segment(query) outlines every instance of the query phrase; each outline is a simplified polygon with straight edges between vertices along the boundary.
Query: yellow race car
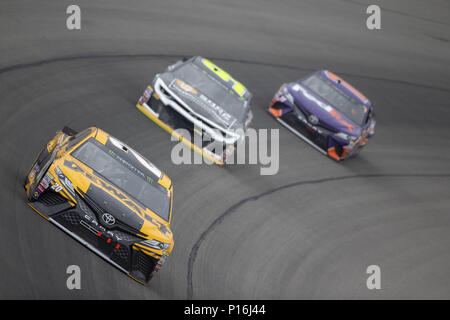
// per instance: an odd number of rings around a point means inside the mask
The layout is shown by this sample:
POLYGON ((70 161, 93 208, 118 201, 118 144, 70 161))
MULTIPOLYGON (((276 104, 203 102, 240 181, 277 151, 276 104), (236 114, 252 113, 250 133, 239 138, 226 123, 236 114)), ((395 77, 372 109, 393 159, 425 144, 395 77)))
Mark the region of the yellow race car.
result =
POLYGON ((171 179, 145 158, 122 142, 96 127, 92 127, 78 133, 65 126, 42 150, 26 176, 24 184, 29 205, 44 218, 51 222, 135 280, 143 284, 147 283, 160 268, 172 250, 174 243, 170 227, 173 199, 173 188, 171 179))

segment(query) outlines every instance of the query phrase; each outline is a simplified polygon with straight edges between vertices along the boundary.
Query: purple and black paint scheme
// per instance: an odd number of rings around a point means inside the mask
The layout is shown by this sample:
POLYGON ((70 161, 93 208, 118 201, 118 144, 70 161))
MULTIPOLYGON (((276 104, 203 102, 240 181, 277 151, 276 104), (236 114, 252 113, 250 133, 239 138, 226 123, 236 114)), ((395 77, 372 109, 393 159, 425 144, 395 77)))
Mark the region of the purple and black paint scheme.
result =
POLYGON ((295 82, 283 84, 274 96, 268 110, 279 122, 319 151, 337 161, 356 156, 361 148, 367 144, 369 138, 374 135, 376 122, 373 108, 369 100, 357 90, 338 76, 326 70, 321 70, 295 82))

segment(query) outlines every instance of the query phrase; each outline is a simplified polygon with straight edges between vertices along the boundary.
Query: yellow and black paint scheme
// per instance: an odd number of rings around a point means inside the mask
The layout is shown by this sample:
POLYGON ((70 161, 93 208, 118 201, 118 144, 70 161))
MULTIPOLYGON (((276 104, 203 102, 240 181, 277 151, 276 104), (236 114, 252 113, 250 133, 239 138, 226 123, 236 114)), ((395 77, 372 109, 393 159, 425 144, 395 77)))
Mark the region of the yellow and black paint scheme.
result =
MULTIPOLYGON (((174 247, 173 235, 170 229, 173 200, 173 186, 169 177, 154 167, 155 177, 154 181, 170 200, 169 215, 167 221, 110 181, 73 156, 72 152, 88 140, 93 139, 105 146, 110 138, 120 142, 105 132, 95 127, 88 128, 78 133, 66 126, 51 139, 39 154, 25 178, 24 184, 29 206, 47 220, 53 223, 135 280, 142 284, 147 283, 163 264, 174 247), (114 220, 112 225, 108 218, 114 220)), ((136 152, 128 147, 124 148, 123 152, 136 152)))

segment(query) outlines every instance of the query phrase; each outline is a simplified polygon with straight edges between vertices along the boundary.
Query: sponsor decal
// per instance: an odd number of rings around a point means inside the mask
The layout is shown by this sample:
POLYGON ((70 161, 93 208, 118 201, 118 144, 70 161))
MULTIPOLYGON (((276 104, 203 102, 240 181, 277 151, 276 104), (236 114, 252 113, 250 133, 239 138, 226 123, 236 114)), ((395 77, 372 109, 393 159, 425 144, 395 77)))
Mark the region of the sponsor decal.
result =
POLYGON ((147 103, 151 95, 152 90, 148 87, 147 87, 145 91, 143 93, 140 99, 139 100, 139 104, 142 104, 147 103))
POLYGON ((54 178, 52 174, 46 173, 46 174, 41 180, 34 193, 33 194, 33 198, 36 199, 40 196, 40 194, 44 192, 50 185, 54 178))
POLYGON ((50 152, 53 150, 56 144, 56 141, 55 140, 51 140, 47 145, 47 151, 50 152))
POLYGON ((80 224, 90 231, 94 234, 97 235, 98 233, 96 229, 92 226, 83 220, 80 220, 80 224))
POLYGON ((63 190, 63 187, 59 185, 59 184, 55 182, 52 186, 51 189, 55 191, 55 192, 59 192, 63 190))
POLYGON ((175 83, 176 85, 183 90, 189 93, 196 95, 198 94, 198 91, 191 86, 184 82, 184 81, 177 79, 176 78, 175 83))
MULTIPOLYGON (((139 176, 143 179, 150 183, 152 183, 155 181, 150 177, 148 176, 143 172, 134 166, 111 149, 108 149, 108 154, 113 158, 117 160, 121 163, 139 176)), ((137 154, 133 153, 137 160, 139 160, 141 164, 151 171, 157 176, 159 176, 161 172, 156 171, 156 168, 152 165, 143 159, 137 154)), ((129 149, 127 149, 131 152, 133 150, 129 149)), ((109 140, 113 141, 111 138, 109 140)))
POLYGON ((202 93, 191 87, 195 92, 195 93, 186 87, 190 86, 186 84, 182 81, 177 79, 170 83, 169 87, 177 89, 178 88, 182 88, 178 92, 192 99, 199 105, 203 108, 208 111, 214 111, 216 118, 228 127, 232 125, 234 121, 236 121, 232 115, 226 111, 220 106, 208 97, 202 93), (180 87, 180 83, 183 83, 184 83, 184 88, 180 87))
POLYGON ((36 163, 34 167, 32 169, 29 176, 30 176, 31 179, 34 179, 35 175, 38 173, 40 168, 38 164, 36 163))
POLYGON ((162 266, 165 262, 167 258, 167 255, 163 254, 156 265, 154 269, 154 273, 158 272, 161 268, 162 266))
POLYGON ((41 182, 41 185, 46 189, 48 188, 51 182, 52 180, 53 182, 53 178, 51 178, 47 173, 43 178, 41 182))
POLYGON ((310 120, 311 124, 316 125, 320 122, 319 121, 318 117, 313 114, 312 113, 309 117, 309 122, 310 120))
POLYGON ((115 224, 115 219, 113 215, 112 217, 112 215, 108 213, 104 213, 102 216, 102 219, 106 224, 111 225, 115 224))
MULTIPOLYGON (((116 241, 120 241, 123 240, 120 236, 115 233, 111 231, 106 229, 95 220, 95 219, 88 215, 84 215, 84 219, 88 221, 93 225, 96 227, 94 229, 94 227, 90 225, 85 222, 81 223, 80 221, 81 224, 90 230, 94 233, 98 235, 99 231, 96 228, 97 228, 103 232, 110 237, 116 239, 116 241)), ((111 242, 110 240, 108 243, 111 242)))
POLYGON ((216 112, 216 113, 220 118, 221 121, 227 125, 230 125, 230 123, 233 119, 233 117, 216 103, 203 94, 199 94, 199 98, 203 103, 207 105, 216 112))
POLYGON ((38 187, 38 189, 41 193, 47 189, 49 185, 44 182, 44 181, 43 179, 38 187))
POLYGON ((60 192, 65 186, 65 189, 69 191, 69 193, 73 196, 75 196, 75 192, 73 186, 73 185, 70 180, 66 177, 60 168, 56 166, 55 169, 55 171, 62 186, 61 187, 58 183, 54 183, 52 187, 52 189, 56 191, 56 192, 60 192))

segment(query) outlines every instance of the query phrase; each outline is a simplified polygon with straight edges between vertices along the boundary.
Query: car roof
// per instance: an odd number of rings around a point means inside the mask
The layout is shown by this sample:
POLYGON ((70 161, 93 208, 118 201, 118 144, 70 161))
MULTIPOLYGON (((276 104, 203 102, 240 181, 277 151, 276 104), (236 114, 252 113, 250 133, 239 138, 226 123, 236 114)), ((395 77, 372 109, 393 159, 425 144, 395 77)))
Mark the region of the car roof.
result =
MULTIPOLYGON (((225 81, 221 75, 227 77, 233 78, 236 82, 236 79, 222 68, 218 66, 211 61, 201 56, 193 56, 193 57, 184 62, 184 64, 190 63, 194 64, 211 75, 216 79, 217 79, 229 89, 234 89, 234 85, 232 81, 225 81)), ((243 96, 244 100, 249 100, 253 97, 246 87, 246 90, 243 96)))

